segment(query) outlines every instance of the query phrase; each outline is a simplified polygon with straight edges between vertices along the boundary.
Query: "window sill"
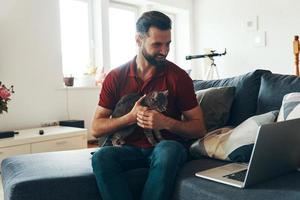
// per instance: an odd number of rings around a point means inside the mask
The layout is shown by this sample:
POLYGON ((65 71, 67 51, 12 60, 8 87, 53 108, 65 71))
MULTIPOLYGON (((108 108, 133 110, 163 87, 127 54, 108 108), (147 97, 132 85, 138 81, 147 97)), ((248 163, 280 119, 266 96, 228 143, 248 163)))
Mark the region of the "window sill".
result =
POLYGON ((92 90, 96 89, 99 90, 100 88, 100 86, 72 86, 68 87, 64 86, 64 87, 57 89, 60 90, 92 90))

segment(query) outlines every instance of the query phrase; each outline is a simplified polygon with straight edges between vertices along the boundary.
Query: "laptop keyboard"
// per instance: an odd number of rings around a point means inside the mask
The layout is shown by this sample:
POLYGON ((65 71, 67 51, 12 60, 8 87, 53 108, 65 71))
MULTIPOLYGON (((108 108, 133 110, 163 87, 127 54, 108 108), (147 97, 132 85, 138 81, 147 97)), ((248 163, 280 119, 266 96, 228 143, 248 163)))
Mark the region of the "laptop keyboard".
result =
POLYGON ((224 176, 224 177, 235 180, 243 182, 245 178, 247 170, 246 168, 245 170, 244 170, 237 172, 227 175, 224 176))
POLYGON ((233 163, 229 164, 221 166, 222 170, 225 170, 231 172, 241 170, 243 166, 247 166, 244 164, 233 163))

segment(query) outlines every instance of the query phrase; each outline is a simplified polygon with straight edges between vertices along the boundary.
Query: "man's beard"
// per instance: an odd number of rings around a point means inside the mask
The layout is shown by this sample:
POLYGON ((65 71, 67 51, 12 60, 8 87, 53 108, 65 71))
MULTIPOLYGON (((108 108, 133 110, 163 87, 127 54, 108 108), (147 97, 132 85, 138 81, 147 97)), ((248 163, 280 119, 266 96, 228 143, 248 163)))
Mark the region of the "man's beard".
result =
POLYGON ((144 57, 150 64, 155 66, 155 67, 159 68, 163 67, 166 61, 166 59, 158 60, 155 59, 155 57, 159 55, 160 56, 164 56, 160 54, 151 55, 148 53, 147 52, 145 48, 143 48, 142 51, 142 53, 144 57))

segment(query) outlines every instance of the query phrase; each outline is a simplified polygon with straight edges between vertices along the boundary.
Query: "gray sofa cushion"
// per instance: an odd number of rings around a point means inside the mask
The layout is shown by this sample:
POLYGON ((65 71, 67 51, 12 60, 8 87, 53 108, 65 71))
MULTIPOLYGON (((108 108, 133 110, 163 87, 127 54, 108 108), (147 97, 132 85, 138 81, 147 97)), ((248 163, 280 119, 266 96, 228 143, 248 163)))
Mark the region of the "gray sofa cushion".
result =
POLYGON ((296 76, 290 75, 285 75, 268 73, 263 75, 262 76, 261 84, 259 93, 258 97, 257 114, 260 114, 274 110, 279 110, 284 96, 285 95, 292 92, 300 92, 300 78, 296 76))
MULTIPOLYGON (((12 157, 4 160, 2 163, 2 174, 5 197, 5 200, 66 200, 70 199, 75 200, 101 200, 92 171, 90 160, 90 156, 91 149, 36 154, 12 157)), ((271 199, 290 199, 288 200, 300 199, 300 173, 296 172, 262 183, 247 189, 240 189, 195 177, 195 172, 224 164, 227 162, 210 159, 202 158, 203 159, 191 161, 184 165, 177 178, 174 194, 172 200, 196 200, 224 199, 228 200, 237 199, 260 200, 271 199)), ((137 169, 126 173, 131 191, 134 195, 134 199, 139 199, 144 184, 148 173, 148 169, 137 169)))
POLYGON ((231 110, 230 119, 229 117, 228 125, 236 126, 248 118, 256 114, 257 104, 257 99, 260 86, 261 76, 266 73, 271 73, 270 71, 262 70, 256 70, 256 71, 239 76, 236 77, 217 80, 207 80, 209 81, 200 80, 194 81, 194 87, 195 91, 212 87, 232 86, 236 88, 235 93, 235 98, 232 105, 231 110))
POLYGON ((294 172, 259 184, 249 188, 241 189, 207 180, 199 178, 194 175, 198 171, 225 164, 227 162, 210 159, 204 159, 191 161, 185 165, 178 176, 177 181, 175 188, 175 192, 173 200, 245 200, 265 200, 269 199, 292 200, 300 200, 300 172, 294 172))
MULTIPOLYGON (((86 149, 80 150, 45 153, 17 156, 6 159, 2 162, 2 175, 5 200, 65 200, 69 199, 76 200, 101 200, 94 175, 91 166, 91 156, 90 152, 95 150, 93 149, 86 149)), ((140 195, 148 173, 148 169, 137 169, 126 172, 130 188, 133 194, 135 199, 139 199, 140 195)))
POLYGON ((205 125, 207 130, 210 131, 224 126, 227 122, 229 118, 230 114, 230 108, 231 108, 234 97, 235 91, 235 87, 214 87, 216 88, 212 88, 201 90, 196 91, 196 94, 197 100, 201 107, 203 112, 205 125))

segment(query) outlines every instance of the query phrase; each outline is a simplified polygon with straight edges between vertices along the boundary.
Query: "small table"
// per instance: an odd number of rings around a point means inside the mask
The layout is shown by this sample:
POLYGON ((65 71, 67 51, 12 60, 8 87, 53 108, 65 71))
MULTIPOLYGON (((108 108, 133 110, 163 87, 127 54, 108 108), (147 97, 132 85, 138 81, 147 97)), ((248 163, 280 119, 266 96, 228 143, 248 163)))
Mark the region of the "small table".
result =
POLYGON ((37 153, 43 152, 58 151, 69 150, 87 148, 87 129, 61 126, 53 126, 49 127, 43 127, 30 129, 20 130, 16 130, 17 134, 13 137, 4 139, 0 139, 0 164, 4 158, 15 155, 37 153), (43 130, 42 134, 40 134, 40 130, 43 130))

